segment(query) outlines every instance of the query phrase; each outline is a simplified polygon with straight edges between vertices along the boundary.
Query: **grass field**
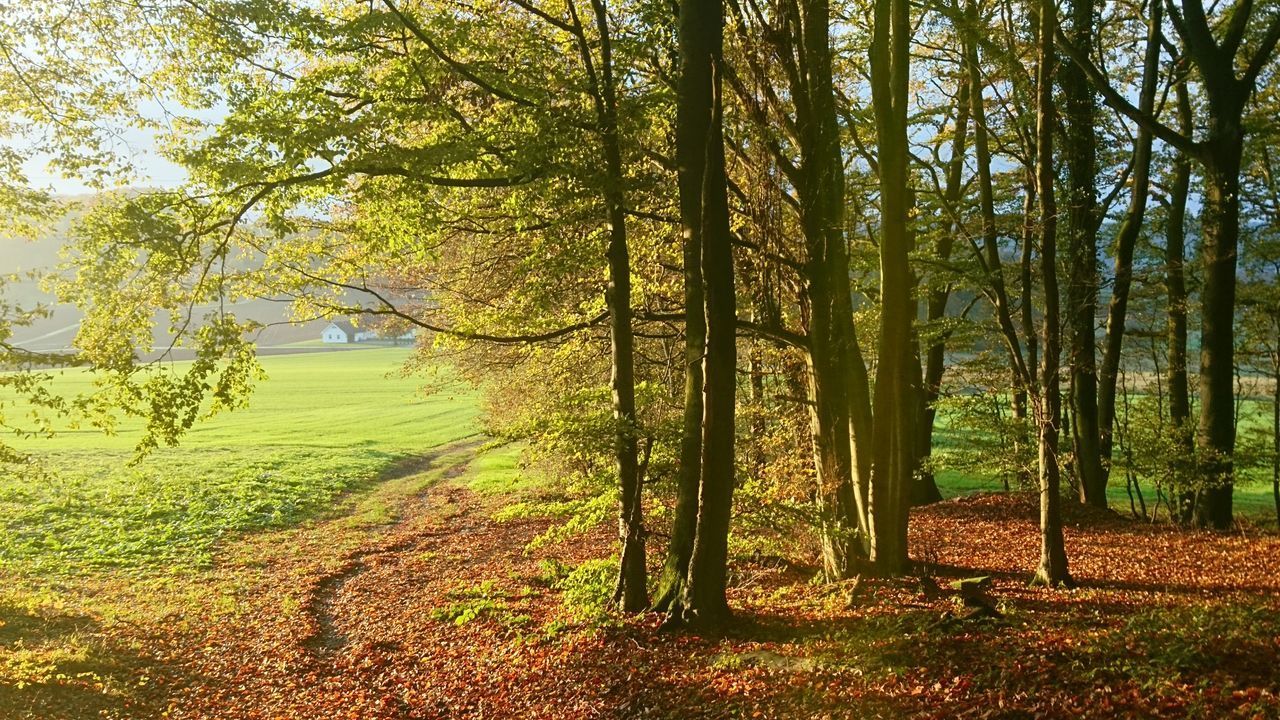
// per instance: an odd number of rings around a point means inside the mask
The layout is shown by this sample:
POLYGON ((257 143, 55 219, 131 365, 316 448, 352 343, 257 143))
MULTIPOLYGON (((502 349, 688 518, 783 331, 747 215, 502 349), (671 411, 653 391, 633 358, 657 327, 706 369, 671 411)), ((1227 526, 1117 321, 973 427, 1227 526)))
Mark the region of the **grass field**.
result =
MULTIPOLYGON (((286 527, 327 513, 341 494, 373 484, 399 461, 478 433, 478 394, 445 378, 404 377, 397 372, 409 349, 388 347, 265 357, 261 360, 270 378, 256 389, 249 409, 221 415, 196 426, 178 448, 159 450, 137 468, 127 465, 140 432, 135 424, 110 437, 91 430, 68 430, 51 439, 19 441, 56 472, 52 481, 35 481, 12 473, 0 477, 0 568, 13 574, 54 575, 98 569, 194 568, 208 565, 220 540, 248 531, 286 527), (424 383, 437 389, 424 394, 424 383)), ((516 450, 510 449, 480 457, 473 468, 486 478, 480 485, 496 492, 509 490, 516 474, 516 450)), ((937 476, 946 498, 1001 488, 999 477, 945 470, 937 476)), ((1267 522, 1274 512, 1269 486, 1258 483, 1237 488, 1237 511, 1267 522)), ((1122 482, 1113 482, 1109 492, 1113 507, 1127 513, 1129 501, 1122 482)), ((72 371, 59 382, 70 392, 88 385, 88 376, 72 371)), ((945 423, 940 425, 937 446, 944 453, 951 442, 945 423)), ((1149 506, 1154 502, 1153 491, 1147 488, 1149 506)))
MULTIPOLYGON (((948 416, 939 415, 934 436, 934 456, 943 468, 936 475, 936 480, 944 498, 1001 490, 1004 486, 1002 478, 995 472, 987 473, 967 466, 962 470, 947 468, 947 456, 962 444, 959 440, 960 435, 973 433, 948 426, 948 416)), ((1254 467, 1248 475, 1237 475, 1233 498, 1233 506, 1236 516, 1267 526, 1275 526, 1276 509, 1270 479, 1270 470, 1266 467, 1254 467)), ((1269 435, 1271 418, 1270 404, 1249 400, 1243 408, 1241 435, 1247 430, 1269 435)), ((1113 509, 1126 514, 1130 513, 1130 499, 1123 474, 1118 470, 1113 473, 1107 489, 1108 502, 1113 509)), ((1139 488, 1149 513, 1154 509, 1157 500, 1155 484, 1149 479, 1139 478, 1139 488)), ((1133 502, 1136 506, 1140 503, 1135 494, 1133 502)), ((1161 518, 1167 510, 1162 506, 1161 518)))
MULTIPOLYGON (((21 445, 55 471, 53 481, 33 481, 11 473, 0 478, 0 565, 12 572, 52 574, 104 567, 145 568, 161 565, 196 566, 206 564, 217 542, 231 533, 289 525, 324 512, 339 494, 371 482, 397 461, 477 433, 477 404, 474 392, 454 383, 430 381, 446 389, 423 394, 424 377, 402 377, 396 372, 409 353, 404 347, 266 357, 261 360, 269 378, 258 387, 247 410, 224 414, 197 425, 178 448, 159 450, 138 467, 127 466, 139 434, 136 424, 111 437, 89 430, 69 430, 52 439, 22 441, 21 445)), ((84 373, 70 373, 60 381, 68 391, 89 383, 84 373)))

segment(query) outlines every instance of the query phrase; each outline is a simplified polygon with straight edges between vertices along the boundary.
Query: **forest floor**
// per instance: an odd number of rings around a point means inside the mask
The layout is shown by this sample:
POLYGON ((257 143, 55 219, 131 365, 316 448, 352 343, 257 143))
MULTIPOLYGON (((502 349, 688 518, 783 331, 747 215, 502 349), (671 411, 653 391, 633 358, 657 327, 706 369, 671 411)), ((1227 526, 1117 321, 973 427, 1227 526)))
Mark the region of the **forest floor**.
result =
POLYGON ((913 512, 911 541, 922 575, 896 580, 871 580, 823 586, 810 582, 813 570, 772 558, 735 561, 731 599, 737 618, 724 632, 710 635, 663 630, 656 615, 626 618, 584 609, 581 598, 607 579, 611 529, 604 527, 527 552, 526 545, 550 526, 550 519, 501 517, 519 489, 477 481, 474 438, 402 465, 347 514, 229 542, 212 570, 201 574, 110 580, 62 595, 57 587, 0 602, 0 641, 10 678, 25 656, 31 665, 29 682, 0 683, 0 718, 387 719, 391 718, 779 718, 1280 717, 1280 539, 1273 533, 1199 534, 1131 521, 1109 512, 1069 508, 1067 537, 1077 590, 1030 589, 1025 581, 1039 554, 1034 497, 990 494, 947 501, 913 512), (995 611, 970 616, 948 582, 989 575, 985 596, 995 611))

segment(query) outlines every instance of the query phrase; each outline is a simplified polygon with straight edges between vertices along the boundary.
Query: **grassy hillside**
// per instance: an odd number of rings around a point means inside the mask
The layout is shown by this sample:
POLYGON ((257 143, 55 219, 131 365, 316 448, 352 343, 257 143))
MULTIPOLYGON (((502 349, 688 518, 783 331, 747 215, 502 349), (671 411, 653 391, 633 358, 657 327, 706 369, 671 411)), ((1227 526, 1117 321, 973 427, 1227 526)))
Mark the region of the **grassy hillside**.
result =
MULTIPOLYGON (((70 430, 51 440, 30 440, 19 443, 56 471, 56 481, 37 481, 10 473, 0 478, 0 564, 19 571, 58 572, 110 566, 137 568, 164 564, 199 565, 207 562, 217 541, 229 533, 287 525, 325 512, 338 495, 378 477, 398 461, 477 433, 477 402, 473 391, 444 381, 445 389, 423 395, 424 378, 401 378, 396 372, 409 350, 382 348, 354 351, 268 357, 262 360, 270 379, 260 385, 247 410, 221 415, 196 427, 180 447, 157 452, 138 467, 127 466, 138 432, 136 424, 109 438, 90 430, 70 430)), ((69 391, 88 383, 89 377, 72 371, 62 381, 69 391)))

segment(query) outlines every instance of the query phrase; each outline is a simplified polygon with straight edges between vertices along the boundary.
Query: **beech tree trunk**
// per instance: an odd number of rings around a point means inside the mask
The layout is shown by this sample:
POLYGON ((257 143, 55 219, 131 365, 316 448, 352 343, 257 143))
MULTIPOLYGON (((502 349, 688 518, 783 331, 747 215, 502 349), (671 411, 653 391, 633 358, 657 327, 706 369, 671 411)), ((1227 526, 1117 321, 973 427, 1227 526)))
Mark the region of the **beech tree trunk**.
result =
MULTIPOLYGON (((1033 384, 1034 366, 1028 366, 1024 357, 1005 280, 997 230, 991 153, 983 90, 984 82, 978 56, 979 38, 972 36, 977 29, 977 12, 971 5, 968 11, 969 21, 973 26, 963 37, 964 64, 971 88, 970 99, 974 130, 974 151, 978 180, 978 191, 982 241, 978 259, 988 280, 984 291, 991 300, 1016 380, 1016 387, 1025 390, 1033 384)), ((1025 259, 1024 296, 1030 286, 1029 254, 1025 259)), ((1024 319, 1029 322, 1030 304, 1025 296, 1023 305, 1024 319)), ((1023 328, 1030 346, 1033 333, 1026 334, 1029 326, 1023 328)))
POLYGON ((1029 376, 1027 391, 1034 393, 1039 383, 1035 375, 1038 364, 1039 347, 1035 331, 1033 297, 1034 293, 1033 276, 1034 257, 1033 250, 1036 226, 1035 215, 1039 200, 1036 190, 1037 180, 1033 172, 1028 172, 1024 190, 1022 239, 1020 257, 1020 319, 1023 335, 1026 339, 1026 355, 1024 372, 1029 376))
MULTIPOLYGON (((609 222, 609 242, 607 252, 609 279, 606 291, 606 304, 610 314, 611 380, 615 427, 614 443, 615 460, 619 478, 619 517, 620 563, 613 600, 624 612, 638 612, 648 607, 647 566, 642 501, 642 480, 639 467, 635 401, 634 345, 631 300, 631 278, 626 225, 624 178, 617 118, 617 100, 613 71, 611 34, 604 0, 591 0, 599 37, 599 83, 594 90, 606 172, 604 194, 609 222)), ((592 65, 591 55, 583 33, 578 32, 584 61, 592 65)))
MULTIPOLYGON (((1273 455, 1272 462, 1273 482, 1272 487, 1273 499, 1278 527, 1280 527, 1280 348, 1271 352, 1273 389, 1273 455)), ((1280 307, 1272 311, 1273 324, 1280 339, 1280 307)))
POLYGON ((871 550, 871 535, 873 531, 871 513, 871 483, 873 471, 873 454, 872 450, 874 422, 868 369, 853 327, 853 319, 851 313, 846 320, 848 324, 849 354, 848 372, 850 404, 849 418, 851 453, 853 463, 855 497, 860 505, 860 514, 862 518, 868 556, 871 550))
POLYGON ((910 296, 914 282, 909 264, 910 251, 907 124, 910 24, 908 0, 875 0, 873 38, 870 53, 872 99, 876 117, 881 215, 880 253, 881 325, 873 404, 873 465, 871 489, 872 537, 871 558, 879 574, 899 575, 909 568, 907 536, 908 497, 914 464, 914 432, 919 360, 913 353, 912 326, 916 308, 910 296))
POLYGON ((725 595, 727 576, 727 548, 734 481, 734 458, 736 379, 736 311, 722 121, 721 88, 723 32, 723 12, 720 0, 681 0, 679 36, 682 75, 678 87, 677 150, 682 173, 691 165, 701 165, 698 216, 681 218, 687 228, 697 227, 700 234, 706 344, 703 362, 704 398, 702 425, 702 455, 695 534, 685 584, 679 603, 681 620, 702 625, 714 625, 729 619, 729 609, 725 595))
MULTIPOLYGON (((1025 377, 1019 376, 1017 366, 1012 367, 1015 386, 1012 402, 1012 415, 1019 423, 1015 437, 1017 457, 1023 457, 1023 448, 1029 448, 1032 443, 1031 437, 1032 417, 1028 410, 1029 399, 1038 396, 1039 383, 1036 374, 1039 353, 1034 321, 1032 272, 1033 268, 1033 248, 1036 228, 1035 217, 1038 201, 1035 185, 1036 180, 1034 172, 1029 170, 1024 185, 1020 256, 1019 261, 1020 283, 1020 322, 1022 334, 1026 341, 1025 377)), ((1019 482, 1028 487, 1032 481, 1030 467, 1019 469, 1019 482)))
POLYGON ((1053 84, 1055 62, 1054 39, 1057 23, 1056 0, 1041 0, 1038 10, 1037 127, 1037 169, 1041 232, 1041 269, 1044 298, 1043 311, 1043 347, 1040 390, 1036 409, 1039 435, 1041 557, 1033 582, 1053 587, 1071 584, 1062 528, 1059 460, 1059 424, 1061 413, 1059 368, 1060 326, 1056 247, 1057 239, 1057 215, 1053 142, 1055 115, 1053 84))
POLYGON ((866 537, 863 504, 854 483, 849 367, 852 361, 850 348, 854 345, 848 255, 844 233, 844 174, 833 87, 830 35, 830 11, 827 0, 802 0, 799 46, 806 74, 803 82, 792 90, 795 96, 797 137, 801 157, 797 190, 801 223, 807 246, 806 293, 809 308, 810 376, 811 412, 814 434, 824 576, 831 580, 854 576, 857 559, 866 556, 861 539, 866 537))
POLYGON ((1217 118, 1210 121, 1210 149, 1205 156, 1205 184, 1202 243, 1203 280, 1201 294, 1200 391, 1200 414, 1197 441, 1202 457, 1204 471, 1203 486, 1198 493, 1193 520, 1199 526, 1226 530, 1232 525, 1233 456, 1235 441, 1234 352, 1234 325, 1237 254, 1239 234, 1239 178, 1242 150, 1243 131, 1238 119, 1217 118))
POLYGON ((1232 525, 1233 455, 1235 447, 1234 348, 1234 321, 1240 205, 1240 176, 1244 135, 1243 112, 1264 68, 1271 61, 1280 39, 1280 16, 1259 12, 1259 7, 1248 0, 1234 4, 1225 19, 1210 21, 1200 0, 1183 0, 1180 13, 1171 10, 1171 17, 1186 46, 1188 57, 1197 69, 1208 113, 1204 140, 1194 143, 1184 131, 1181 145, 1188 146, 1200 159, 1204 172, 1201 255, 1202 264, 1200 370, 1200 414, 1196 438, 1203 478, 1192 515, 1196 524, 1225 530, 1232 525), (1244 39, 1249 36, 1257 39, 1245 44, 1244 39))
POLYGON ((1208 101, 1208 125, 1200 156, 1204 174, 1201 251, 1202 263, 1200 361, 1199 384, 1200 410, 1197 440, 1203 474, 1192 517, 1197 526, 1227 529, 1232 525, 1233 457, 1235 444, 1234 335, 1237 256, 1239 240, 1240 179, 1244 134, 1242 113, 1253 83, 1239 81, 1234 74, 1234 50, 1229 57, 1200 58, 1198 62, 1208 101))
MULTIPOLYGON (((1082 69, 1071 63, 1061 65, 1062 88, 1065 101, 1066 145, 1063 151, 1068 169, 1067 250, 1070 271, 1066 297, 1070 347, 1069 354, 1073 448, 1080 502, 1099 507, 1106 507, 1106 476, 1102 462, 1098 399, 1095 321, 1098 289, 1097 254, 1098 209, 1097 196, 1096 106, 1093 91, 1082 69)), ((1070 0, 1070 33, 1075 47, 1091 48, 1096 11, 1094 0, 1070 0)))
MULTIPOLYGON (((1167 296, 1167 353, 1170 420, 1179 441, 1183 457, 1174 459, 1175 463, 1193 463, 1194 444, 1191 430, 1189 386, 1187 364, 1188 330, 1187 326, 1188 302, 1185 274, 1185 218, 1190 186, 1191 170, 1190 157, 1184 152, 1178 152, 1174 157, 1165 235, 1165 281, 1167 296)), ((1184 133, 1190 133, 1192 123, 1189 93, 1184 82, 1176 85, 1179 123, 1184 133)), ((1195 493, 1183 490, 1179 497, 1179 519, 1184 524, 1189 523, 1195 503, 1195 493)))
POLYGON ((681 74, 678 87, 676 153, 682 236, 685 314, 685 379, 680 451, 677 475, 677 498, 668 550, 658 582, 654 611, 667 613, 678 621, 682 612, 681 603, 692 557, 698 518, 698 500, 702 474, 702 430, 704 410, 704 386, 703 363, 706 346, 706 325, 702 268, 702 210, 710 100, 702 85, 709 85, 711 70, 707 63, 694 63, 689 53, 694 50, 681 25, 681 74))
MULTIPOLYGON (((1124 337, 1128 301, 1132 282, 1134 249, 1143 224, 1149 194, 1153 136, 1148 128, 1139 125, 1134 151, 1132 188, 1129 205, 1116 239, 1112 296, 1109 302, 1102 364, 1099 370, 1099 401, 1098 406, 1101 448, 1105 469, 1110 464, 1116 409, 1117 383, 1124 337)), ((1140 111, 1149 114, 1154 112, 1161 48, 1162 2, 1152 2, 1151 6, 1139 106, 1140 111)))

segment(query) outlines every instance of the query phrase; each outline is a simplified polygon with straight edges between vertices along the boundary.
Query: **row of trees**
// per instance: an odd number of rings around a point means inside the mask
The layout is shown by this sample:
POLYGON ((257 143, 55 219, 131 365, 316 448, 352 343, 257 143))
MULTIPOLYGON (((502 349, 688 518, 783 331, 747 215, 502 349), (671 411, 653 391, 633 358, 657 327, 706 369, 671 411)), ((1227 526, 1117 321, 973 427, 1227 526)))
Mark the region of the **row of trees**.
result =
POLYGON ((1143 368, 1126 341, 1134 302, 1162 316, 1168 425, 1179 439, 1181 520, 1221 528, 1231 525, 1237 417, 1235 320, 1247 308, 1275 308, 1265 295, 1238 303, 1242 247, 1253 287, 1266 288, 1277 197, 1270 161, 1275 103, 1271 59, 1280 40, 1280 10, 1245 0, 1206 9, 1200 1, 938 0, 914 7, 905 0, 682 0, 678 8, 646 0, 439 0, 320 4, 267 0, 47 3, 7 10, 0 45, 9 60, 0 93, 11 129, 39 137, 62 168, 127 178, 128 165, 112 162, 113 118, 132 115, 190 175, 183 187, 101 198, 75 229, 73 258, 57 289, 86 312, 74 360, 93 365, 106 405, 149 418, 144 448, 175 441, 203 409, 235 406, 255 378, 248 324, 222 309, 198 319, 193 307, 248 297, 291 298, 299 318, 345 314, 430 330, 432 347, 491 390, 493 431, 527 438, 589 492, 578 510, 598 515, 605 486, 619 524, 618 605, 629 611, 654 606, 679 621, 723 621, 733 508, 763 528, 781 513, 814 528, 826 578, 908 571, 908 506, 939 499, 932 445, 947 396, 983 391, 1009 410, 1013 453, 1036 452, 1043 544, 1037 582, 1070 584, 1061 520, 1063 471, 1079 501, 1105 507, 1126 373, 1143 368), (198 359, 185 376, 134 359, 155 349, 154 310, 169 310, 173 343, 193 337, 198 359), (671 529, 655 595, 650 603, 646 540, 654 523, 671 529), (975 381, 993 355, 1003 381, 975 381), (1187 359, 1197 329, 1199 364, 1187 359))

